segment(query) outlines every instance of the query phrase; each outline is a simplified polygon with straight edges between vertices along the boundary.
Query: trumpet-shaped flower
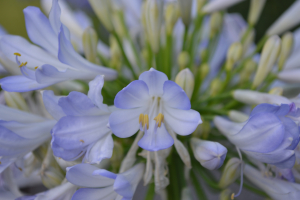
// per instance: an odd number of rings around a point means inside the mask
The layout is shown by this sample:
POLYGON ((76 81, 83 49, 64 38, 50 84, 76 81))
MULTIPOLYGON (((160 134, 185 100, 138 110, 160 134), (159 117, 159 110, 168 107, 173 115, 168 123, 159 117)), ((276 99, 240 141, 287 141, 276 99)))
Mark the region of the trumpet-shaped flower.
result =
POLYGON ((93 199, 110 200, 131 200, 134 194, 136 188, 143 175, 144 169, 144 164, 141 163, 136 165, 130 169, 120 174, 115 174, 104 169, 100 169, 94 166, 87 164, 79 164, 74 166, 67 169, 67 173, 66 177, 68 181, 75 185, 82 187, 86 187, 80 189, 76 191, 71 200, 93 199))
POLYGON ((78 92, 72 92, 66 97, 55 97, 52 91, 43 91, 43 98, 45 106, 49 113, 58 121, 51 131, 52 135, 52 146, 54 155, 68 161, 74 160, 85 154, 84 161, 90 163, 99 163, 104 158, 110 158, 112 155, 113 143, 111 130, 107 128, 109 116, 111 112, 107 106, 102 103, 103 99, 101 92, 104 82, 103 76, 99 75, 94 80, 89 83, 90 89, 87 97, 85 94, 78 92))
POLYGON ((38 147, 47 140, 51 138, 50 132, 55 123, 55 120, 49 120, 45 118, 32 114, 0 105, 0 169, 0 173, 11 164, 28 153, 32 151, 38 147))
POLYGON ((292 168, 295 162, 295 155, 294 150, 299 142, 299 126, 291 119, 295 119, 299 117, 299 108, 298 110, 293 103, 291 104, 282 104, 281 106, 277 106, 268 104, 260 104, 254 108, 248 120, 243 123, 237 123, 231 122, 221 117, 215 117, 214 122, 217 127, 227 138, 247 155, 265 163, 272 164, 280 168, 292 168))
POLYGON ((169 80, 165 74, 154 69, 150 69, 150 70, 141 74, 138 80, 132 82, 115 96, 114 105, 121 110, 114 111, 110 116, 109 123, 110 128, 116 136, 123 138, 129 137, 136 133, 139 129, 145 133, 142 139, 138 143, 139 146, 149 151, 156 151, 168 148, 173 145, 174 141, 168 132, 168 128, 180 135, 188 135, 193 132, 201 121, 199 113, 191 109, 190 101, 183 89, 174 82, 169 80))
POLYGON ((36 7, 28 7, 24 9, 27 32, 32 42, 40 46, 38 47, 29 43, 22 37, 9 35, 2 37, 0 41, 0 48, 2 52, 0 55, 1 59, 7 59, 11 61, 17 60, 15 67, 19 66, 23 75, 7 77, 0 80, 0 84, 4 90, 14 92, 24 92, 43 88, 64 81, 77 79, 90 80, 100 74, 105 75, 108 80, 115 79, 117 74, 114 70, 96 65, 88 61, 75 51, 70 41, 70 34, 68 29, 60 22, 60 9, 57 0, 53 0, 52 8, 48 18, 36 7))

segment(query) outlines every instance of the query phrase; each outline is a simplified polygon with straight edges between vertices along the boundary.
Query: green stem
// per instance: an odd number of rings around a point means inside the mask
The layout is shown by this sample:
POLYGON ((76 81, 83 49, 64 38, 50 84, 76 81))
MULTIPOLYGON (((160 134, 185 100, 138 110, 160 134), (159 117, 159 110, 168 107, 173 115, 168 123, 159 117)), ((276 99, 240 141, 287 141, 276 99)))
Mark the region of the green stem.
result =
POLYGON ((153 200, 155 195, 155 187, 154 183, 150 183, 152 184, 149 184, 147 192, 145 199, 146 200, 153 200))
POLYGON ((184 35, 183 40, 182 51, 185 51, 186 49, 187 44, 187 40, 188 36, 187 38, 188 34, 188 27, 185 27, 184 35))
POLYGON ((193 185, 195 188, 196 193, 198 198, 196 199, 207 199, 206 194, 205 194, 203 189, 200 184, 197 178, 196 174, 192 169, 191 172, 191 178, 193 185))
POLYGON ((171 79, 172 73, 172 40, 173 42, 172 34, 167 34, 166 36, 166 40, 165 57, 165 72, 169 79, 171 79))

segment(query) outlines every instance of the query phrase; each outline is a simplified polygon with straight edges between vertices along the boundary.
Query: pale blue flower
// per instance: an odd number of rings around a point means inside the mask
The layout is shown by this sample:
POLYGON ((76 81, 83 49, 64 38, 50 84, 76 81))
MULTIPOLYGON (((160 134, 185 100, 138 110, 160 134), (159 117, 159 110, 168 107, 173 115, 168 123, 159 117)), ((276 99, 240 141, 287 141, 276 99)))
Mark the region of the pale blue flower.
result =
POLYGON ((169 80, 165 74, 154 69, 150 69, 140 75, 139 79, 132 82, 117 94, 114 101, 115 106, 120 109, 113 112, 110 116, 109 121, 109 125, 114 134, 119 137, 124 138, 129 137, 136 133, 139 129, 145 133, 142 139, 138 143, 139 146, 149 151, 156 151, 168 148, 173 145, 174 142, 167 129, 171 129, 179 135, 188 135, 193 132, 201 121, 199 113, 191 109, 190 101, 183 89, 174 82, 169 80))
POLYGON ((243 123, 237 123, 229 121, 221 117, 215 117, 214 122, 218 129, 236 146, 249 156, 265 163, 272 164, 280 168, 292 168, 295 163, 295 153, 294 151, 299 142, 299 126, 292 120, 299 118, 299 109, 296 108, 294 103, 290 104, 281 104, 281 106, 277 106, 269 104, 260 104, 254 108, 248 120, 243 123))
POLYGON ((83 161, 90 163, 99 163, 102 159, 111 157, 113 148, 112 132, 107 126, 110 113, 111 113, 110 109, 107 105, 103 104, 103 99, 101 92, 104 82, 103 76, 99 75, 94 80, 89 83, 90 89, 87 97, 85 94, 78 92, 72 92, 66 97, 58 97, 54 95, 52 91, 43 91, 43 101, 48 112, 58 121, 51 131, 52 135, 52 147, 54 155, 68 161, 71 161, 76 159, 85 154, 83 161))
POLYGON ((22 92, 39 89, 61 82, 74 79, 89 80, 100 74, 104 75, 107 80, 115 79, 117 75, 117 72, 111 69, 96 65, 88 61, 75 51, 70 41, 70 34, 68 29, 60 22, 60 8, 56 0, 54 0, 52 8, 48 18, 41 12, 39 8, 30 6, 24 9, 26 26, 28 35, 32 42, 41 47, 39 47, 31 44, 21 37, 9 35, 3 36, 0 41, 0 48, 2 52, 1 59, 8 59, 11 61, 20 60, 20 68, 23 75, 7 77, 0 80, 0 83, 3 89, 7 91, 22 92))
POLYGON ((130 169, 120 174, 115 174, 104 169, 100 169, 94 166, 87 164, 79 164, 69 168, 67 168, 67 172, 66 177, 69 182, 73 184, 82 187, 86 187, 77 190, 71 200, 79 200, 86 199, 93 200, 91 199, 112 200, 131 200, 133 196, 137 186, 143 176, 145 165, 141 163, 134 166, 130 169))

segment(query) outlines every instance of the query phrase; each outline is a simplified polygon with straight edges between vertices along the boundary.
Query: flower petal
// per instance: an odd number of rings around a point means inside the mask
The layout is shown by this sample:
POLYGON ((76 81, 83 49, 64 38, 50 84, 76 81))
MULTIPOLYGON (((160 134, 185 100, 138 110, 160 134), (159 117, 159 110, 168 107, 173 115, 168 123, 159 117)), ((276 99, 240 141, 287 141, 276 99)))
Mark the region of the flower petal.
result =
POLYGON ((139 76, 139 80, 140 80, 144 81, 147 85, 149 89, 149 95, 152 96, 162 96, 163 94, 163 88, 164 82, 168 80, 167 76, 163 73, 152 68, 148 71, 144 72, 139 76))
POLYGON ((57 157, 61 158, 67 161, 73 161, 77 159, 82 156, 85 152, 86 151, 82 148, 73 149, 69 150, 65 149, 57 144, 52 139, 51 146, 52 146, 53 154, 57 157))
POLYGON ((175 82, 171 81, 165 81, 163 86, 163 90, 164 92, 162 98, 162 99, 166 106, 179 109, 187 110, 191 109, 191 106, 190 101, 184 90, 178 85, 175 82))
POLYGON ((182 110, 169 107, 165 106, 164 109, 164 119, 168 125, 169 126, 178 134, 181 135, 188 135, 192 133, 197 127, 200 123, 202 123, 199 112, 192 110, 182 110))
POLYGON ((104 81, 104 76, 102 75, 98 75, 95 79, 89 82, 89 87, 88 96, 95 105, 100 109, 104 111, 105 111, 109 112, 108 108, 106 104, 103 104, 103 97, 101 93, 102 87, 103 89, 104 81))
POLYGON ((117 175, 118 174, 116 174, 104 169, 97 169, 99 170, 95 170, 93 173, 93 175, 98 175, 112 179, 116 179, 117 175))
POLYGON ((150 99, 149 92, 148 88, 145 82, 140 80, 135 80, 128 85, 119 92, 116 96, 114 100, 114 103, 116 107, 123 109, 137 108, 140 107, 147 105, 150 99))
POLYGON ((46 109, 51 116, 58 121, 58 120, 66 115, 63 110, 58 104, 58 102, 61 97, 55 96, 53 91, 49 90, 45 90, 47 91, 43 91, 42 93, 44 105, 46 109))
POLYGON ((258 113, 264 113, 266 112, 275 114, 277 116, 283 116, 287 115, 290 111, 290 105, 288 104, 282 104, 279 106, 268 104, 267 103, 263 103, 256 106, 252 111, 250 115, 250 117, 258 113))
POLYGON ((82 188, 76 191, 72 198, 72 200, 80 200, 84 199, 93 200, 113 200, 117 197, 117 193, 115 192, 114 191, 112 186, 108 187, 96 189, 88 188, 82 188))
POLYGON ((66 177, 69 182, 75 185, 77 185, 83 187, 95 187, 93 188, 100 187, 105 187, 113 185, 113 184, 115 180, 106 177, 93 175, 94 171, 100 169, 92 165, 86 164, 77 164, 77 165, 67 168, 67 172, 66 177))

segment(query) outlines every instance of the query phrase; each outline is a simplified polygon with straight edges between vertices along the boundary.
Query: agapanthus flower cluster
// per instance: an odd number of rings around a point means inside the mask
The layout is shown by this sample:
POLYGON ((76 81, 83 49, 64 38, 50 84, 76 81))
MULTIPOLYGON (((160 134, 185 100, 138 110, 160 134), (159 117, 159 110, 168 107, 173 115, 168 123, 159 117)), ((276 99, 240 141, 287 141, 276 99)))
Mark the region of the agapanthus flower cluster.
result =
POLYGON ((80 1, 60 0, 41 0, 41 8, 31 6, 24 8, 25 24, 30 42, 22 37, 9 34, 0 26, 0 175, 0 199, 37 200, 110 200, 153 199, 156 194, 162 199, 208 199, 209 192, 204 188, 211 187, 218 191, 221 199, 233 199, 243 194, 243 190, 249 190, 258 195, 278 199, 298 200, 300 192, 300 98, 299 94, 300 72, 300 30, 287 32, 299 24, 300 1, 296 1, 268 29, 259 42, 255 43, 255 25, 264 15, 263 9, 267 0, 251 0, 247 21, 235 13, 228 14, 225 10, 243 0, 84 0, 80 1), (34 188, 41 185, 48 189, 33 193, 21 188, 34 188), (216 180, 214 170, 222 171, 221 179, 216 180), (240 184, 239 191, 229 189, 231 184, 240 184))

